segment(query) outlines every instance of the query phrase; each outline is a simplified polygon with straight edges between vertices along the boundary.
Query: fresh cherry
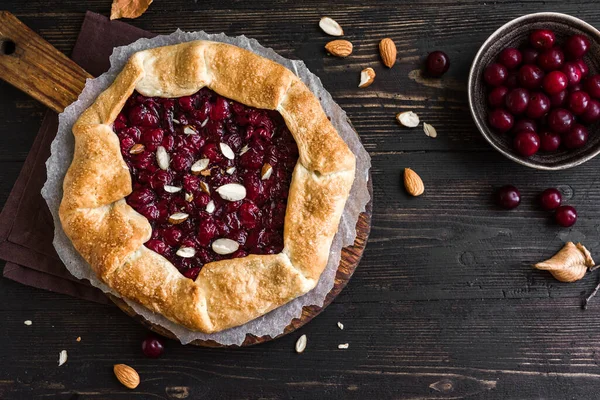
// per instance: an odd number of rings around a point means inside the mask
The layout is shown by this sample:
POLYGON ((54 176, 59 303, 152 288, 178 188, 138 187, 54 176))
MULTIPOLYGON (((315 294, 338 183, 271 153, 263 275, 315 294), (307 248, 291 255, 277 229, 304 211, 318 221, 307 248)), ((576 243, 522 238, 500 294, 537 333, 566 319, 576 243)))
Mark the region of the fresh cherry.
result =
POLYGON ((522 56, 524 65, 525 64, 536 64, 537 60, 539 56, 539 51, 536 49, 528 47, 522 50, 522 56))
POLYGON ((537 29, 530 33, 529 39, 530 43, 534 48, 539 49, 551 49, 555 42, 555 34, 551 30, 545 29, 537 29))
POLYGON ((574 124, 567 133, 563 135, 563 142, 565 146, 570 149, 574 149, 583 147, 587 143, 588 137, 588 130, 583 125, 579 124, 574 124))
POLYGON ((560 146, 561 142, 561 138, 560 134, 548 131, 545 131, 540 134, 540 149, 545 152, 553 152, 557 151, 560 146))
POLYGON ((568 94, 568 90, 563 90, 563 91, 553 94, 549 96, 551 105, 553 107, 558 107, 562 106, 565 102, 567 98, 568 94))
POLYGON ((501 86, 493 88, 490 92, 488 96, 488 102, 492 108, 503 107, 505 103, 505 97, 509 90, 507 87, 501 86))
POLYGON ((550 94, 550 95, 558 93, 567 88, 569 82, 567 76, 563 72, 557 71, 552 71, 544 77, 543 82, 543 87, 546 93, 550 94))
POLYGON ((584 113, 580 117, 582 121, 589 124, 597 122, 600 118, 600 102, 592 98, 589 102, 587 107, 584 113))
POLYGON ((521 200, 519 190, 514 186, 510 185, 506 185, 497 190, 496 195, 496 201, 499 206, 505 209, 514 209, 519 205, 521 200))
POLYGON ((146 357, 153 358, 157 358, 163 354, 164 350, 164 343, 162 339, 150 334, 142 341, 142 349, 143 353, 146 357))
POLYGON ((582 72, 577 62, 568 62, 563 65, 561 70, 567 77, 569 82, 569 86, 577 84, 581 81, 582 76, 582 72))
POLYGON ((534 120, 525 118, 516 121, 513 126, 512 131, 516 133, 523 131, 537 132, 537 124, 534 120))
POLYGON ((518 153, 524 157, 529 157, 535 154, 539 150, 540 146, 540 139, 537 133, 528 131, 521 131, 516 134, 513 141, 513 146, 518 153))
POLYGON ((569 94, 567 102, 569 108, 574 115, 580 115, 584 114, 588 107, 590 100, 590 96, 586 92, 582 91, 576 91, 569 94))
POLYGON ((523 66, 519 69, 518 76, 518 81, 521 86, 527 89, 536 89, 540 87, 542 83, 544 76, 544 72, 537 66, 528 64, 523 66))
POLYGON ((450 66, 450 62, 449 58, 445 52, 439 51, 434 51, 428 55, 426 62, 426 67, 427 73, 431 76, 435 77, 439 77, 446 73, 450 66))
POLYGON ((555 219, 558 224, 564 227, 569 227, 575 224, 577 220, 577 213, 575 208, 571 206, 565 205, 567 206, 559 206, 556 210, 555 215, 555 219))
POLYGON ((527 118, 538 119, 542 117, 547 114, 550 109, 550 99, 544 94, 540 92, 533 92, 530 96, 528 105, 526 111, 527 118))
POLYGON ((490 112, 488 116, 489 123, 492 128, 501 133, 509 131, 512 127, 514 123, 514 117, 509 112, 504 109, 498 108, 490 112))
POLYGON ((553 48, 545 50, 541 52, 537 59, 537 65, 545 71, 552 71, 560 69, 564 63, 564 54, 560 48, 554 47, 553 48))
POLYGON ((583 59, 581 59, 574 61, 574 62, 580 70, 582 78, 586 77, 587 76, 589 72, 589 68, 588 66, 583 59))
POLYGON ((541 205, 544 210, 553 210, 557 208, 561 205, 562 199, 562 195, 558 189, 554 188, 548 188, 541 193, 540 197, 540 201, 541 205))
POLYGON ((512 89, 518 87, 518 72, 514 71, 509 71, 508 77, 507 78, 504 84, 507 88, 512 89))
POLYGON ((562 108, 555 108, 550 111, 548 115, 547 122, 548 126, 550 130, 556 133, 565 133, 569 131, 574 122, 575 118, 571 112, 562 108))
POLYGON ((594 75, 590 77, 587 78, 584 83, 584 87, 591 97, 593 97, 597 99, 600 99, 600 74, 598 75, 594 75))
POLYGON ((563 46, 568 57, 573 60, 582 58, 586 54, 589 49, 590 45, 590 41, 586 36, 577 34, 569 37, 565 42, 563 46))
POLYGON ((506 109, 514 115, 518 115, 523 113, 527 109, 529 102, 529 92, 525 89, 521 88, 517 88, 511 90, 506 96, 505 102, 506 102, 506 109))
POLYGON ((518 67, 522 62, 523 58, 521 53, 518 49, 514 48, 504 48, 498 56, 498 61, 508 69, 514 69, 518 67))
POLYGON ((487 84, 491 86, 499 86, 503 84, 506 80, 508 75, 508 69, 503 65, 498 63, 494 63, 485 68, 484 75, 484 79, 487 84))

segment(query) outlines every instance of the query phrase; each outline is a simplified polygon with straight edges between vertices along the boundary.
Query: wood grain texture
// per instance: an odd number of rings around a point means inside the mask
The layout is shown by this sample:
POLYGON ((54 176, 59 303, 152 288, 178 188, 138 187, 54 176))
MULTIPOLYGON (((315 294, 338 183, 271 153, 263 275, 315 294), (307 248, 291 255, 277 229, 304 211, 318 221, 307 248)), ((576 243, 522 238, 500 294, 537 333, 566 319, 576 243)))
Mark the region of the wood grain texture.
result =
MULTIPOLYGON (((498 27, 514 17, 533 12, 556 11, 571 14, 600 27, 600 8, 588 0, 512 1, 344 1, 333 4, 322 0, 245 2, 232 0, 173 1, 154 2, 145 15, 129 23, 159 33, 170 33, 176 28, 252 36, 284 56, 303 59, 348 114, 373 158, 374 203, 372 232, 362 260, 348 285, 325 311, 297 331, 275 341, 241 349, 205 349, 167 341, 167 353, 157 361, 144 358, 139 348, 147 330, 116 308, 94 304, 0 280, 0 360, 0 398, 113 399, 531 399, 597 399, 600 380, 600 299, 594 299, 586 312, 579 306, 600 279, 597 271, 572 284, 557 283, 547 272, 533 270, 531 264, 551 256, 567 240, 581 240, 599 259, 600 231, 600 157, 572 170, 549 173, 520 167, 493 151, 479 135, 468 113, 466 93, 467 70, 480 44, 498 27), (548 214, 537 209, 536 195, 548 186, 559 186, 581 215, 573 229, 559 229, 548 214), (356 53, 344 60, 327 57, 322 47, 330 38, 321 33, 316 23, 323 14, 340 21, 356 53), (449 53, 452 64, 447 76, 438 81, 422 81, 416 73, 427 52, 439 49, 449 53), (493 188, 509 183, 519 186, 524 202, 510 213, 496 209, 490 200, 493 188), (394 121, 395 112, 411 108, 438 130, 438 139, 427 138, 419 129, 403 130, 394 121), (113 363, 124 362, 138 369, 143 380, 138 390, 125 392, 112 374, 113 363), (425 194, 411 199, 402 189, 401 170, 410 166, 424 179, 425 194), (398 46, 399 60, 390 71, 381 66, 376 44, 383 37, 392 37, 398 46), (369 65, 379 74, 371 88, 358 90, 358 72, 369 65), (293 345, 302 333, 309 337, 306 351, 298 356, 293 345), (58 352, 67 349, 69 362, 57 368, 58 352), (348 350, 338 350, 338 343, 349 343, 348 350), (34 322, 30 328, 22 324, 27 318, 34 322), (338 320, 346 326, 343 331, 336 327, 338 320)), ((4 202, 37 131, 44 108, 9 85, 0 83, 0 205, 4 202)), ((109 15, 110 0, 0 1, 0 8, 8 9, 63 52, 69 55, 86 9, 109 15)))

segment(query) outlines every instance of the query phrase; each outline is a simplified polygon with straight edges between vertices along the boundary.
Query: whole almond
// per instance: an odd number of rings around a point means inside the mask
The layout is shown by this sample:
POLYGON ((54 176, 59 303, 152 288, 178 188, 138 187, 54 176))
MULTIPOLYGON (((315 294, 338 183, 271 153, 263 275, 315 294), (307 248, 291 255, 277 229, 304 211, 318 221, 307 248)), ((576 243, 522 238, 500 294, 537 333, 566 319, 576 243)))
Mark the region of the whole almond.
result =
POLYGON ((338 57, 347 57, 352 53, 353 47, 352 43, 346 40, 334 40, 329 42, 325 45, 325 49, 332 55, 338 57))
POLYGON ((379 48, 381 57, 384 65, 390 68, 395 64, 397 55, 397 50, 395 44, 392 39, 388 38, 384 38, 386 39, 381 40, 379 44, 379 48))
POLYGON ((420 196, 424 191, 424 186, 423 182, 419 176, 416 172, 409 168, 405 168, 404 173, 404 184, 407 191, 410 195, 415 196, 420 196))
POLYGON ((113 368, 114 373, 118 380, 126 387, 130 389, 134 389, 140 384, 140 379, 139 375, 136 370, 129 366, 124 364, 115 364, 113 368))

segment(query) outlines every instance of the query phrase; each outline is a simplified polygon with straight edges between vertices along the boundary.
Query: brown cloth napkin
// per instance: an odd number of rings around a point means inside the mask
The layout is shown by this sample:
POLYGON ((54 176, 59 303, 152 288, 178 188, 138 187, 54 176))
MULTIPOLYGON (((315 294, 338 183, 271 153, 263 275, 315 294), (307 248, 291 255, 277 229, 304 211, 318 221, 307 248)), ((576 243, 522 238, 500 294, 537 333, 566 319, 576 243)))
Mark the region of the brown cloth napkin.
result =
MULTIPOLYGON (((33 145, 15 184, 0 215, 0 258, 7 261, 3 271, 3 276, 26 285, 101 303, 110 303, 106 296, 87 282, 78 280, 69 273, 56 253, 52 244, 54 229, 52 217, 40 192, 46 179, 46 169, 45 162, 50 154, 50 145, 56 134, 58 125, 58 115, 51 111, 47 111, 33 145)), ((119 21, 112 21, 101 15, 87 11, 85 18, 71 58, 93 76, 98 76, 110 68, 109 58, 114 47, 128 44, 140 38, 151 38, 153 34, 119 21)))

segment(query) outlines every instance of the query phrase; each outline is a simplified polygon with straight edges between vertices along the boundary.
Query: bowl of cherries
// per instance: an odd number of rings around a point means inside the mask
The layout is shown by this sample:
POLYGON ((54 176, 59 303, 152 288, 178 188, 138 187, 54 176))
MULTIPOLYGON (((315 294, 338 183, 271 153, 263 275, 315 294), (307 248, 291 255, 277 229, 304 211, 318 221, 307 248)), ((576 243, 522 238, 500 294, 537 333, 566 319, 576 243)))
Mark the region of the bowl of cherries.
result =
POLYGON ((519 163, 533 168, 545 170, 558 170, 576 166, 598 155, 600 151, 600 32, 586 22, 568 15, 556 13, 537 13, 524 16, 511 21, 500 28, 487 39, 476 55, 469 76, 469 102, 472 115, 478 128, 490 144, 508 158, 519 163))

